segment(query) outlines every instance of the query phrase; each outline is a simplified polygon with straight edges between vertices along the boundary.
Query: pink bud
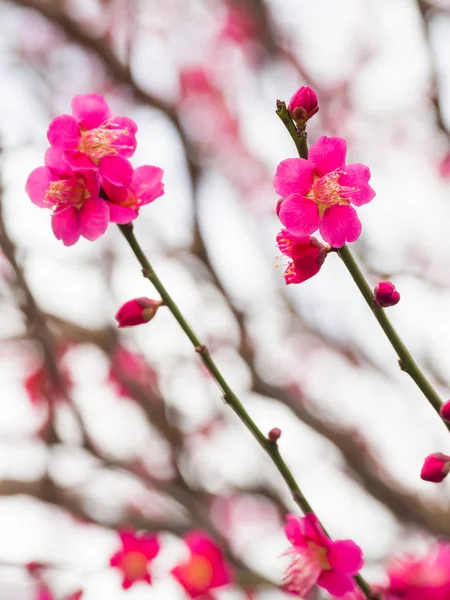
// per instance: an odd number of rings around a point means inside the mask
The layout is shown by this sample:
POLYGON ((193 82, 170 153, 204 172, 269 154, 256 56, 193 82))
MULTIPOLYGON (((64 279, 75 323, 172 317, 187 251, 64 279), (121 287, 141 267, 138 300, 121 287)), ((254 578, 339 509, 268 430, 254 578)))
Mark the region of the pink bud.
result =
POLYGON ((374 297, 375 303, 379 306, 384 308, 396 305, 400 300, 400 293, 396 289, 393 283, 389 281, 381 281, 375 286, 374 291, 374 297))
POLYGON ((268 435, 268 439, 273 443, 276 443, 279 439, 281 435, 282 432, 281 429, 277 428, 272 428, 274 429, 271 429, 268 435))
POLYGON ((307 121, 317 113, 319 109, 317 94, 310 88, 302 85, 294 94, 289 102, 288 109, 293 119, 299 126, 304 127, 307 121))
POLYGON ((155 315, 162 302, 146 298, 147 297, 141 297, 129 301, 122 305, 115 316, 115 318, 119 324, 119 328, 129 327, 139 325, 150 321, 155 315))
POLYGON ((450 457, 441 453, 435 453, 426 457, 420 475, 423 480, 436 483, 443 481, 450 471, 450 457))
POLYGON ((440 409, 440 414, 443 419, 450 422, 450 400, 449 400, 442 405, 440 409))

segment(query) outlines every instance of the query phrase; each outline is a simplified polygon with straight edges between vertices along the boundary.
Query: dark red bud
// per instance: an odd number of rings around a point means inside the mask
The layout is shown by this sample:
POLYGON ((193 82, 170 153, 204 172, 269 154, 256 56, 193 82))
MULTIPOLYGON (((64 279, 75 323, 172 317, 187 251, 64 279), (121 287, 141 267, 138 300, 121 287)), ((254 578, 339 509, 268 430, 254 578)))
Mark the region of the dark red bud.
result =
POLYGON ((272 428, 274 429, 271 429, 268 435, 268 439, 273 443, 276 443, 279 439, 282 433, 281 429, 277 428, 272 428))
POLYGON ((377 305, 384 308, 396 305, 400 300, 400 293, 396 289, 393 283, 389 281, 381 281, 375 286, 374 291, 374 300, 377 305))

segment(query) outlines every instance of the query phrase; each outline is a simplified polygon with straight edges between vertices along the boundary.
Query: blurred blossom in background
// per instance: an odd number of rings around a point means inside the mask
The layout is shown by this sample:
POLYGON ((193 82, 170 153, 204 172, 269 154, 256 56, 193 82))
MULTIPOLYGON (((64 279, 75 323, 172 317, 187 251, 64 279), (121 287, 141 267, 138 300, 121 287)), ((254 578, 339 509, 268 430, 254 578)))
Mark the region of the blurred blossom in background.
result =
POLYGON ((6 0, 0 3, 0 128, 1 162, 0 264, 0 600, 73 599, 99 600, 186 599, 183 587, 169 572, 189 557, 183 536, 199 530, 219 544, 238 581, 212 594, 218 600, 287 598, 278 588, 287 562, 283 520, 295 507, 282 480, 264 454, 229 408, 168 311, 161 309, 151 323, 119 331, 114 316, 124 301, 153 294, 118 230, 112 226, 95 244, 83 239, 69 249, 53 237, 48 213, 31 204, 23 188, 29 173, 42 163, 48 124, 55 115, 69 112, 74 94, 104 94, 115 114, 126 115, 138 122, 138 147, 131 163, 156 165, 164 169, 165 195, 142 209, 134 231, 164 282, 263 432, 281 428, 279 447, 325 526, 336 539, 352 538, 365 550, 365 575, 371 582, 386 585, 385 567, 392 556, 424 550, 439 537, 450 537, 449 483, 434 486, 418 478, 425 455, 450 451, 449 437, 411 380, 398 369, 397 359, 338 258, 331 254, 318 275, 300 285, 286 286, 275 240, 279 228, 272 179, 279 161, 296 155, 295 147, 275 114, 275 100, 288 100, 302 84, 315 89, 321 109, 308 124, 310 144, 323 134, 346 138, 349 161, 370 165, 376 198, 359 212, 364 232, 353 248, 373 285, 381 279, 393 281, 403 300, 388 314, 445 399, 450 395, 450 236, 450 3, 446 0, 228 0, 6 0), (140 581, 124 592, 119 571, 108 564, 121 547, 117 531, 131 527, 158 534, 161 550, 151 561, 152 586, 140 581))

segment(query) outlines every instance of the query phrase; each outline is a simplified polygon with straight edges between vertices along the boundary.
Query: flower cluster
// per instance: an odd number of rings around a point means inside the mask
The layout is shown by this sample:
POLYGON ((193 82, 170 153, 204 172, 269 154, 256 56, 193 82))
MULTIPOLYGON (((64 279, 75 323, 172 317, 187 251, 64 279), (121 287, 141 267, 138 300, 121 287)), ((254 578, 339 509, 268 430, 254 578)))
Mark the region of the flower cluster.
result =
MULTIPOLYGON (((224 559, 220 548, 204 533, 200 531, 192 531, 184 539, 189 551, 189 558, 174 567, 171 572, 173 576, 184 589, 189 598, 208 598, 211 590, 227 585, 233 581, 233 574, 231 569, 224 559)), ((127 590, 135 583, 141 581, 152 583, 150 568, 151 563, 160 551, 160 544, 156 535, 138 535, 132 531, 123 531, 119 533, 122 547, 110 558, 110 565, 120 570, 122 574, 122 587, 127 590)))
POLYGON ((27 179, 26 190, 33 203, 40 207, 52 209, 51 223, 54 235, 67 246, 73 245, 82 236, 89 240, 94 240, 104 234, 110 222, 125 224, 137 218, 140 207, 151 202, 163 194, 162 169, 152 166, 144 166, 134 169, 128 159, 135 151, 137 126, 134 121, 126 117, 113 116, 106 101, 100 94, 76 95, 72 102, 72 115, 60 115, 51 122, 47 134, 50 147, 45 153, 44 166, 35 169, 27 179))
MULTIPOLYGON (((274 179, 274 187, 280 198, 277 205, 277 215, 286 229, 279 234, 284 240, 287 235, 298 240, 303 248, 302 252, 308 254, 308 265, 306 269, 298 268, 298 260, 288 254, 292 261, 289 265, 285 277, 287 283, 300 283, 317 273, 326 254, 313 251, 313 247, 319 248, 321 244, 309 236, 318 230, 324 240, 334 248, 340 248, 347 242, 354 242, 359 238, 362 227, 355 208, 370 202, 375 197, 375 192, 369 184, 371 174, 368 167, 360 163, 346 164, 346 141, 340 137, 324 137, 319 138, 311 147, 307 158, 292 158, 284 160, 279 164, 274 179), (313 258, 316 252, 318 260, 313 258)), ((301 131, 305 127, 307 120, 316 114, 319 108, 316 95, 310 88, 301 87, 293 96, 289 104, 289 112, 301 131)))

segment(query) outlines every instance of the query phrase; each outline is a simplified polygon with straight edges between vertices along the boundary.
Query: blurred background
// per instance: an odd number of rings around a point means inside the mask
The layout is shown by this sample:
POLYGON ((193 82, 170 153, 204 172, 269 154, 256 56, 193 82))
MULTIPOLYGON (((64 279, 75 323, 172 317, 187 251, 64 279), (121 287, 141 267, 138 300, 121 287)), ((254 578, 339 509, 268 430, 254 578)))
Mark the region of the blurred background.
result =
POLYGON ((398 369, 397 358, 337 256, 331 255, 316 278, 287 288, 274 239, 280 227, 275 214, 276 196, 271 183, 278 161, 295 155, 295 147, 275 114, 275 99, 287 100, 300 85, 310 85, 319 95, 320 111, 308 125, 310 144, 321 135, 338 135, 347 139, 349 161, 369 164, 377 198, 359 211, 364 233, 353 247, 372 285, 382 278, 392 278, 403 298, 388 314, 445 400, 449 397, 450 373, 450 2, 425 0, 125 0, 5 0, 0 3, 0 124, 1 164, 0 269, 0 600, 64 600, 79 589, 86 600, 182 599, 187 596, 167 572, 187 554, 181 536, 199 528, 218 541, 237 573, 237 583, 212 594, 218 600, 278 600, 288 544, 281 530, 285 514, 296 510, 285 485, 265 454, 222 401, 219 392, 168 311, 161 310, 151 324, 119 332, 113 317, 122 302, 138 296, 157 297, 116 227, 94 243, 83 240, 67 249, 51 233, 49 212, 33 206, 23 190, 29 172, 43 163, 48 123, 55 115, 68 112, 75 94, 96 92, 105 95, 115 114, 131 116, 139 124, 138 147, 132 165, 153 164, 165 169, 166 194, 144 210, 135 225, 136 235, 174 297, 263 432, 277 426, 283 431, 279 446, 305 494, 334 538, 353 538, 365 550, 367 579, 383 584, 386 561, 394 555, 424 547, 436 538, 450 536, 450 485, 433 486, 418 478, 424 455, 450 451, 447 432, 410 379, 398 369), (153 564, 154 585, 138 584, 123 592, 119 572, 107 564, 120 545, 116 530, 128 526, 161 533, 162 551, 153 564), (31 560, 44 563, 39 575, 25 567, 31 560))

